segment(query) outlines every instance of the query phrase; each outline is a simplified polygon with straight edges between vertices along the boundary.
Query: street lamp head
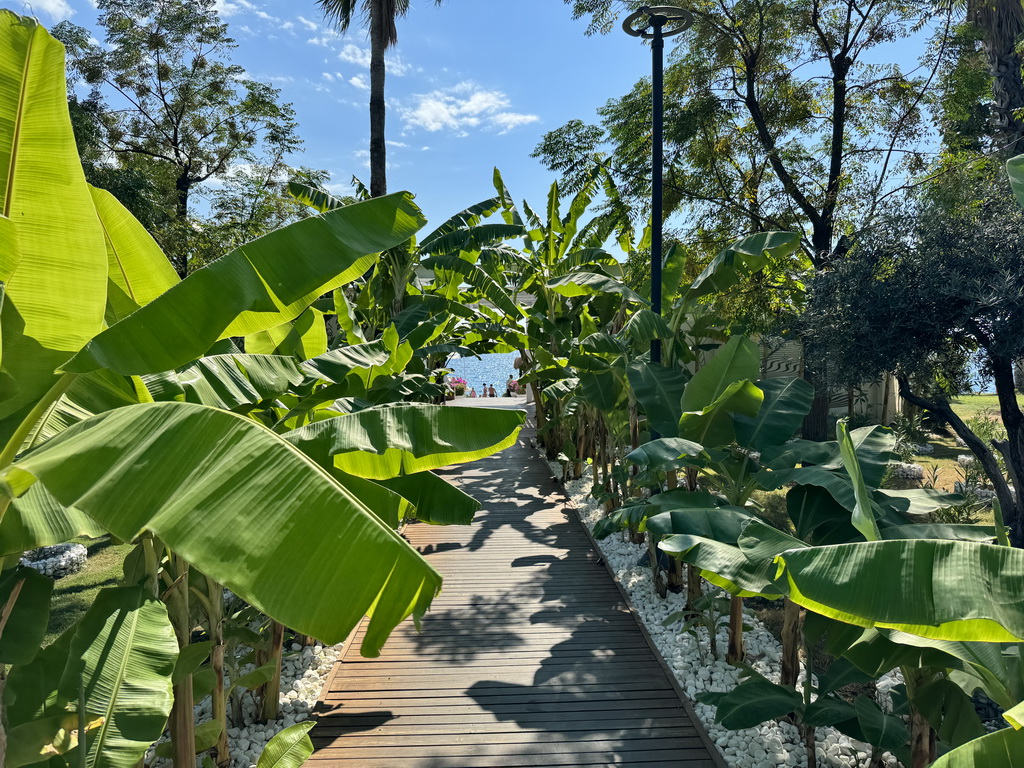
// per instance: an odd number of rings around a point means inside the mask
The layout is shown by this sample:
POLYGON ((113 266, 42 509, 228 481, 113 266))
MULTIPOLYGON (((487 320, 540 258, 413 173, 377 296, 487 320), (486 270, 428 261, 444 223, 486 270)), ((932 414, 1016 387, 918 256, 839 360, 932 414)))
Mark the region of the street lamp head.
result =
POLYGON ((664 38, 678 34, 689 28, 693 22, 693 15, 687 10, 672 6, 644 6, 626 18, 623 22, 623 29, 629 35, 646 39, 652 39, 657 35, 660 27, 660 36, 664 38))

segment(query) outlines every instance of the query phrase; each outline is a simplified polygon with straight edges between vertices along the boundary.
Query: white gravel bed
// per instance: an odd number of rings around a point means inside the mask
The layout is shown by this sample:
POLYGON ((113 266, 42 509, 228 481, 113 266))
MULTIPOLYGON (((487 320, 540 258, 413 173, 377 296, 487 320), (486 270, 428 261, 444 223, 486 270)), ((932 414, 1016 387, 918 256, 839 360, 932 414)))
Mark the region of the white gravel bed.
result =
POLYGON ((20 561, 22 565, 32 568, 42 574, 56 580, 80 571, 85 567, 88 557, 88 551, 83 545, 75 543, 63 543, 31 550, 20 561))
MULTIPOLYGON (((283 660, 279 701, 281 706, 279 719, 266 723, 255 723, 255 705, 252 696, 247 694, 243 697, 242 712, 245 725, 241 727, 228 727, 231 768, 254 768, 265 745, 272 737, 285 728, 308 719, 317 702, 343 646, 302 646, 298 644, 286 646, 283 660)), ((194 706, 197 726, 212 719, 212 700, 208 695, 194 706)), ((171 768, 173 761, 155 757, 155 745, 147 752, 146 765, 156 768, 171 768)), ((252 663, 241 668, 240 674, 246 674, 256 669, 252 663)), ((169 740, 169 734, 165 734, 158 743, 169 740)), ((228 707, 229 721, 231 716, 230 702, 228 707)))
POLYGON ((911 480, 922 480, 924 477, 924 470, 921 465, 914 463, 890 462, 889 466, 894 477, 911 480))
MULTIPOLYGON (((715 707, 697 702, 696 698, 700 693, 732 690, 739 682, 740 670, 723 660, 729 631, 724 626, 716 638, 721 659, 712 659, 705 631, 701 629, 700 648, 694 636, 661 625, 665 618, 685 607, 685 595, 670 592, 664 601, 654 591, 649 568, 635 565, 646 552, 646 547, 630 543, 623 535, 615 534, 597 543, 603 555, 630 598, 662 656, 693 703, 694 709, 728 765, 737 768, 770 768, 806 765, 806 748, 797 728, 789 723, 772 721, 755 728, 731 731, 715 723, 715 707)), ((817 728, 816 752, 819 766, 842 768, 868 765, 872 750, 870 745, 852 739, 833 728, 817 728)), ((755 670, 774 682, 780 680, 781 648, 775 637, 745 608, 744 621, 752 627, 745 634, 746 661, 755 670)), ((603 509, 590 498, 591 482, 585 477, 567 482, 565 489, 585 524, 591 529, 605 514, 603 509)), ((883 754, 887 766, 900 765, 890 753, 883 754)), ((555 462, 549 462, 553 475, 561 477, 561 466, 555 462)), ((883 686, 886 697, 893 683, 883 686)))

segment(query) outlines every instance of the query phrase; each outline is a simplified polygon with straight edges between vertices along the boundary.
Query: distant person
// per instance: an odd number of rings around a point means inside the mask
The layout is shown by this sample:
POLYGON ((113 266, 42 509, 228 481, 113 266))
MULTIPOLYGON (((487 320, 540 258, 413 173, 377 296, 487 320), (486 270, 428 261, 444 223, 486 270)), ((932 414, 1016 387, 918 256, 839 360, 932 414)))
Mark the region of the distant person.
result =
POLYGON ((476 398, 478 395, 476 390, 474 386, 470 391, 468 397, 472 398, 476 398))
POLYGON ((505 396, 510 397, 514 394, 518 388, 517 382, 511 374, 506 381, 506 391, 505 396))
POLYGON ((488 393, 488 384, 484 383, 482 388, 482 392, 481 396, 485 398, 489 396, 488 393))
POLYGON ((493 398, 497 397, 497 393, 492 383, 489 388, 489 392, 488 396, 492 398, 493 398))

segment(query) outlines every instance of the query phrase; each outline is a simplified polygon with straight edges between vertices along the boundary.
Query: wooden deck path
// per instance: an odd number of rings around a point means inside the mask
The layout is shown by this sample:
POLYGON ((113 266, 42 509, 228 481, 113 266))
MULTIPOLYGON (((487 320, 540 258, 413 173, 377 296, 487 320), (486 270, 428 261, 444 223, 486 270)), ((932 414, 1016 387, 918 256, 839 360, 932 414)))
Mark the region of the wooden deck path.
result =
POLYGON ((548 469, 528 443, 535 433, 525 429, 518 444, 497 455, 443 474, 484 503, 472 527, 443 527, 415 524, 406 529, 407 539, 444 575, 444 586, 418 633, 410 620, 395 631, 379 659, 364 659, 357 654, 363 628, 350 640, 318 706, 319 722, 310 734, 316 747, 312 767, 441 768, 507 766, 676 766, 706 768, 725 765, 655 657, 620 591, 600 561, 548 469))

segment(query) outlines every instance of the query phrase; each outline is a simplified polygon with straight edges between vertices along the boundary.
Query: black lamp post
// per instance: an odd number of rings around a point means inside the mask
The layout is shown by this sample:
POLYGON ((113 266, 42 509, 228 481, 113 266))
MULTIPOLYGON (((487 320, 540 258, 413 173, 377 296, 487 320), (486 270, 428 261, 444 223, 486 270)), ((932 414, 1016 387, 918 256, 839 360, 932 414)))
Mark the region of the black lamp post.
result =
MULTIPOLYGON (((682 32, 689 28, 693 21, 692 14, 684 9, 671 6, 644 6, 623 20, 623 30, 630 35, 652 41, 652 89, 653 111, 652 188, 652 239, 650 272, 652 310, 660 316, 662 311, 662 262, 663 239, 662 234, 663 196, 663 77, 664 39, 682 32)), ((661 346, 659 338, 651 341, 651 361, 661 363, 661 346)))

